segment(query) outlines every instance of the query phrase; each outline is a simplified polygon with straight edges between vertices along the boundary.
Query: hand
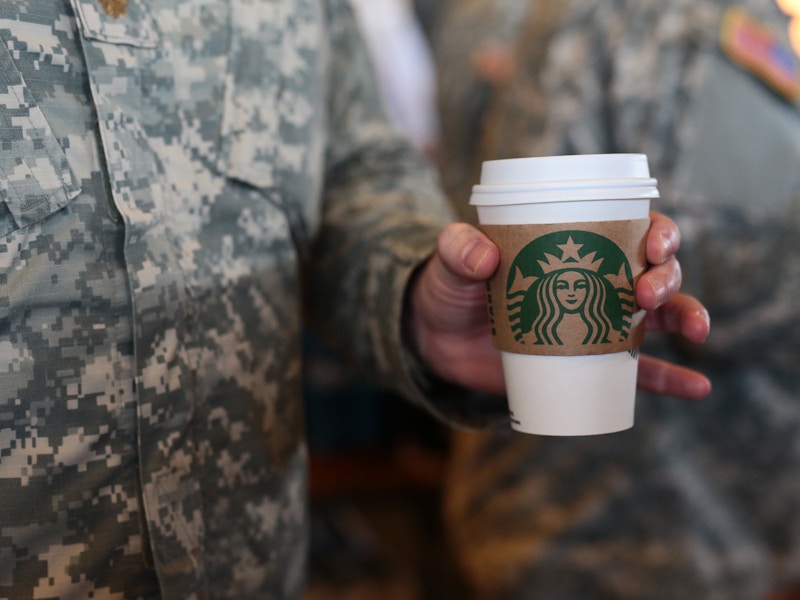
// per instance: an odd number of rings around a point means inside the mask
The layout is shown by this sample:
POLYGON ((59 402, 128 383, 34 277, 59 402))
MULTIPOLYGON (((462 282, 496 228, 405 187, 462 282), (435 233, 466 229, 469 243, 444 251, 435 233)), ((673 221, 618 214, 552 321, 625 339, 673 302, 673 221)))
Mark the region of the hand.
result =
MULTIPOLYGON (((486 305, 486 281, 496 270, 499 260, 498 248, 477 229, 464 223, 454 223, 445 228, 440 235, 436 253, 424 266, 414 281, 411 293, 410 331, 418 353, 427 366, 442 379, 473 389, 501 395, 505 390, 499 352, 493 347, 486 305)), ((709 317, 701 303, 689 296, 678 293, 681 283, 680 267, 674 255, 679 245, 678 228, 669 218, 652 212, 646 247, 647 259, 652 266, 639 280, 636 291, 637 304, 648 311, 647 329, 678 332, 692 342, 701 343, 709 333, 709 317)), ((688 398, 702 398, 710 392, 710 381, 698 372, 642 354, 639 364, 639 386, 650 391, 688 398)))

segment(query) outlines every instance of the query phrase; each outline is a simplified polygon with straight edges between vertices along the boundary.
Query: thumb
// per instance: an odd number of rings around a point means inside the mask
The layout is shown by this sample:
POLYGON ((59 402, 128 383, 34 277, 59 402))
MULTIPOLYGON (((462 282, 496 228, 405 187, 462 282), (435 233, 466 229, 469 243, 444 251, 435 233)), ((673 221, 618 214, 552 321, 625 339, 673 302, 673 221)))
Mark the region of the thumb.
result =
POLYGON ((436 251, 418 274, 412 287, 410 319, 408 331, 417 354, 432 371, 444 379, 479 389, 502 390, 502 376, 498 354, 491 342, 491 328, 486 302, 486 280, 495 272, 500 259, 499 250, 484 234, 470 225, 462 223, 448 225, 440 234, 436 251), (493 382, 487 389, 487 381, 493 382))
POLYGON ((439 237, 438 244, 438 254, 441 261, 441 265, 446 272, 440 274, 447 279, 452 279, 449 283, 457 285, 486 280, 493 274, 499 264, 499 251, 495 244, 476 228, 466 223, 453 223, 444 228, 439 237))
POLYGON ((484 281, 494 273, 499 262, 499 250, 485 235, 472 226, 465 223, 454 223, 446 227, 440 234, 436 252, 426 265, 417 281, 414 294, 414 316, 422 322, 418 323, 433 330, 456 332, 486 320, 486 293, 484 281))

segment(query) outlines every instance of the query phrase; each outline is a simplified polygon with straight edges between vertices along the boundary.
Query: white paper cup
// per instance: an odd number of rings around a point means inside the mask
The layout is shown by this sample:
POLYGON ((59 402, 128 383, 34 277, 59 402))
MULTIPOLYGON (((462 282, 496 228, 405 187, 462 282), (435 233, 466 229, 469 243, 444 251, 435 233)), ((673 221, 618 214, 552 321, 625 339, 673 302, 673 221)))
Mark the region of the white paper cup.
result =
POLYGON ((649 221, 650 199, 659 197, 655 179, 650 178, 647 157, 633 154, 540 157, 484 162, 479 185, 474 186, 470 203, 476 207, 481 227, 501 248, 501 264, 489 290, 490 311, 496 334, 495 343, 501 350, 512 428, 526 433, 563 436, 603 434, 631 428, 634 420, 638 349, 643 333, 643 313, 632 301, 633 285, 645 268, 644 239, 649 221))

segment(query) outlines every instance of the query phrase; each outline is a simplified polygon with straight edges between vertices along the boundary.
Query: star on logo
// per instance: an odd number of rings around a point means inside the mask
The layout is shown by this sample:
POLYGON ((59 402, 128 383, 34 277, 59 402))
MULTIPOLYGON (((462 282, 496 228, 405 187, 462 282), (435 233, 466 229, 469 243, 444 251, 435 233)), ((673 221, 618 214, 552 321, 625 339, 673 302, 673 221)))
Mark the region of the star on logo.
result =
POLYGON ((562 250, 562 256, 561 260, 566 261, 571 259, 576 261, 576 262, 580 261, 579 251, 583 244, 575 244, 571 236, 570 236, 566 244, 560 244, 556 246, 562 250))

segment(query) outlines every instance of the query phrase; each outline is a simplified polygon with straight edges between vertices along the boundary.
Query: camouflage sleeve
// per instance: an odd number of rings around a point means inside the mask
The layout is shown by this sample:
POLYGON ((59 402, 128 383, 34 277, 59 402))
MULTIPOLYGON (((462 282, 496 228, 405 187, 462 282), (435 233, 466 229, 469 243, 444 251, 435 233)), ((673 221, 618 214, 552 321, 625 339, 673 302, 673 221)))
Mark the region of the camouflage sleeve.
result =
POLYGON ((382 109, 374 77, 364 45, 356 30, 349 6, 342 0, 329 2, 331 58, 329 88, 329 128, 323 218, 312 248, 307 277, 309 313, 317 333, 351 357, 360 370, 381 384, 427 406, 441 417, 477 425, 499 410, 498 403, 473 397, 463 391, 435 385, 423 376, 404 344, 401 327, 406 284, 417 267, 433 252, 440 229, 454 218, 451 208, 438 187, 433 169, 390 127, 382 109))

